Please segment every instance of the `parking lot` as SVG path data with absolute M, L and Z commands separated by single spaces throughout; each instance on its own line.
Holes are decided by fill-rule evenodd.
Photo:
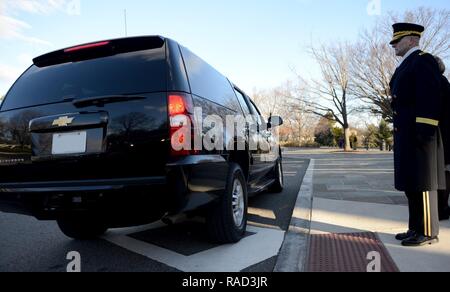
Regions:
M 281 194 L 263 193 L 249 200 L 249 221 L 246 237 L 237 244 L 220 246 L 211 244 L 205 236 L 204 227 L 200 219 L 181 220 L 176 224 L 168 226 L 160 222 L 144 226 L 111 230 L 100 239 L 91 241 L 75 241 L 63 236 L 55 222 L 38 221 L 34 218 L 12 214 L 0 213 L 0 272 L 11 271 L 65 272 L 70 261 L 66 259 L 69 252 L 76 251 L 81 255 L 81 270 L 87 272 L 101 272 L 124 271 L 128 272 L 219 271 L 272 272 L 276 263 L 277 256 L 284 239 L 285 232 L 288 227 L 303 177 L 310 161 L 293 154 L 285 154 L 284 161 L 285 189 Z

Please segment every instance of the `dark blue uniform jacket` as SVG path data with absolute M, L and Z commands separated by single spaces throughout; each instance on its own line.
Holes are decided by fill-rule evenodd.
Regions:
M 433 191 L 440 189 L 445 189 L 445 173 L 444 150 L 439 125 L 442 118 L 443 102 L 441 84 L 441 76 L 438 65 L 433 56 L 419 50 L 410 55 L 395 72 L 390 83 L 392 102 L 392 107 L 394 114 L 394 153 L 395 175 L 395 186 L 398 191 L 418 192 Z
M 440 126 L 444 144 L 445 160 L 445 165 L 450 165 L 450 84 L 447 78 L 442 75 L 441 78 L 442 82 L 441 85 L 443 101 L 442 115 Z

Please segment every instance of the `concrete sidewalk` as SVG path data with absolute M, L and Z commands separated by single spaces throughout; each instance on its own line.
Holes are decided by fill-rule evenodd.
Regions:
M 314 236 L 320 234 L 354 234 L 368 232 L 376 233 L 381 241 L 379 245 L 384 245 L 398 269 L 403 272 L 450 272 L 450 221 L 441 222 L 440 237 L 440 243 L 435 245 L 416 248 L 404 248 L 394 237 L 396 233 L 407 231 L 408 214 L 407 201 L 403 193 L 395 191 L 393 178 L 394 174 L 392 153 L 369 152 L 349 153 L 340 153 L 325 151 L 298 150 L 290 153 L 313 159 L 312 168 L 313 178 L 311 183 L 313 200 L 311 214 L 310 235 Z M 346 262 L 351 262 L 353 254 L 348 247 L 344 247 Z M 306 251 L 310 257 L 321 251 L 313 250 Z M 335 248 L 334 253 L 342 253 L 339 249 Z M 336 254 L 335 257 L 343 256 Z M 323 261 L 329 259 L 318 259 Z

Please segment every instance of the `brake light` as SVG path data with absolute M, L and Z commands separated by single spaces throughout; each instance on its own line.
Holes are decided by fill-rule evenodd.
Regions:
M 186 108 L 184 98 L 180 95 L 169 95 L 169 114 L 170 116 L 174 116 L 180 114 L 182 114 L 186 113 Z
M 74 47 L 67 49 L 64 50 L 65 53 L 67 53 L 82 50 L 86 49 L 90 49 L 105 46 L 107 45 L 111 42 L 107 41 L 103 41 L 105 42 L 91 43 L 93 44 L 82 45 Z
M 170 126 L 171 154 L 173 156 L 184 156 L 198 154 L 198 151 L 192 150 L 194 131 L 193 118 L 192 114 L 193 106 L 192 97 L 187 94 L 177 94 L 168 94 L 168 107 Z M 179 150 L 180 148 L 184 149 Z

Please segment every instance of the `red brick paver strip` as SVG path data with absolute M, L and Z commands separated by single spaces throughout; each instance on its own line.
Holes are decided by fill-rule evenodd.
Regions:
M 367 268 L 373 259 L 367 259 L 370 252 L 379 252 L 381 263 L 381 272 L 399 272 L 399 270 L 381 241 L 375 233 L 368 232 L 366 233 L 332 234 L 316 235 L 311 235 L 310 244 L 309 255 L 306 268 L 307 272 L 367 272 Z

